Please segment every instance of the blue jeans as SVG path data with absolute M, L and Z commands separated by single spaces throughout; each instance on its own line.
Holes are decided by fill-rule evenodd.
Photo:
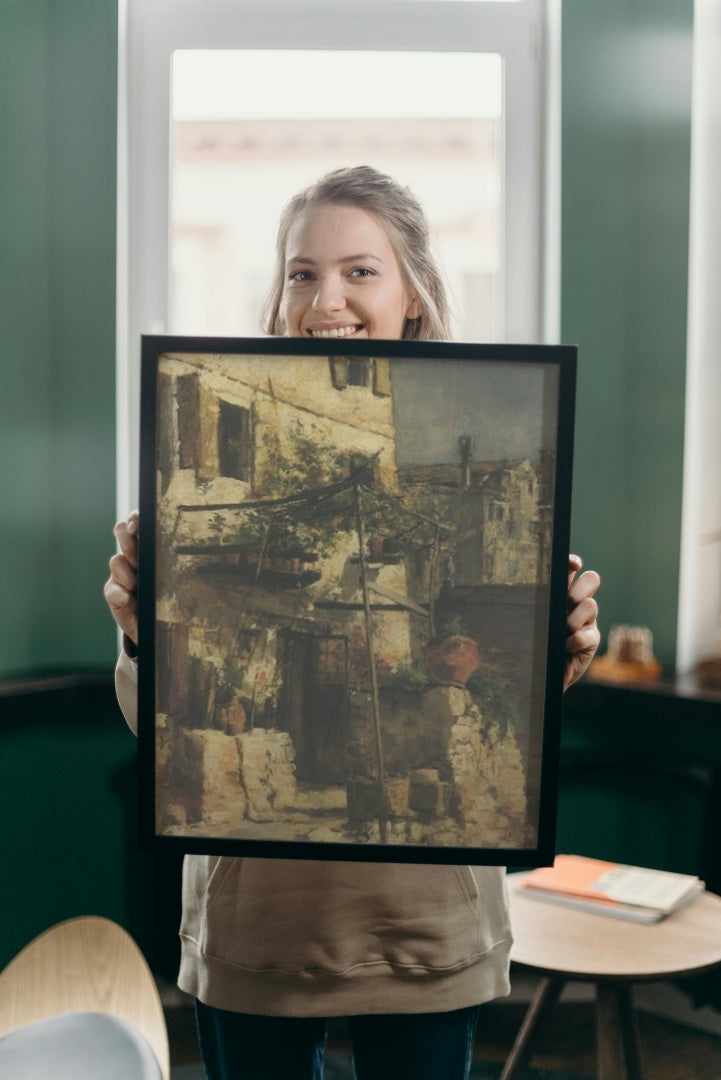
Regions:
M 208 1080 L 321 1080 L 327 1032 L 326 1018 L 293 1018 L 258 1016 L 224 1011 L 195 1002 L 201 1055 Z M 467 1080 L 471 1066 L 473 1042 L 479 1006 L 445 1013 L 352 1016 L 348 1018 L 353 1054 L 356 1080 Z

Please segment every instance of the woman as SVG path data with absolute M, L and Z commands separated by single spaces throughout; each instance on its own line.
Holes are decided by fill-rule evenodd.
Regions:
M 320 1078 L 328 1016 L 348 1016 L 358 1080 L 461 1080 L 468 1075 L 479 1005 L 508 992 L 510 932 L 503 868 L 318 862 L 185 856 L 183 885 L 182 952 L 179 986 L 196 998 L 199 1038 L 209 1080 Z M 288 204 L 279 226 L 275 279 L 267 307 L 265 328 L 269 333 L 308 337 L 447 339 L 450 335 L 448 304 L 441 276 L 430 253 L 426 219 L 420 204 L 408 190 L 369 167 L 334 171 L 298 195 Z M 113 557 L 105 595 L 126 642 L 117 672 L 118 697 L 131 726 L 135 723 L 137 616 L 135 600 L 138 520 L 136 512 L 114 529 L 122 553 Z M 569 564 L 569 606 L 565 689 L 585 671 L 599 643 L 594 595 L 600 580 L 592 571 L 575 577 L 582 564 L 572 555 Z

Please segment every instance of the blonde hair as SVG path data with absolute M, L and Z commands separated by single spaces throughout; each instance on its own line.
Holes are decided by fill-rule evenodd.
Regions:
M 429 227 L 423 207 L 411 190 L 370 166 L 355 166 L 332 171 L 294 196 L 286 206 L 280 218 L 276 242 L 276 258 L 273 284 L 264 308 L 262 328 L 267 333 L 280 336 L 287 332 L 281 312 L 284 289 L 287 234 L 298 216 L 308 208 L 328 203 L 358 207 L 373 215 L 386 229 L 405 280 L 420 302 L 421 314 L 416 318 L 406 320 L 401 335 L 402 339 L 448 340 L 452 336 L 450 307 L 442 274 L 430 250 Z

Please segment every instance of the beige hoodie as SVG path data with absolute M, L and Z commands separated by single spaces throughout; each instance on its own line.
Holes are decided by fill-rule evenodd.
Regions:
M 415 1013 L 452 1010 L 487 1001 L 509 993 L 508 969 L 511 940 L 504 868 L 246 858 L 188 855 L 184 859 L 179 987 L 207 1004 L 231 1011 L 280 1016 L 331 1016 L 377 1013 Z M 117 697 L 129 725 L 135 730 L 137 718 L 137 665 L 122 653 L 116 672 Z

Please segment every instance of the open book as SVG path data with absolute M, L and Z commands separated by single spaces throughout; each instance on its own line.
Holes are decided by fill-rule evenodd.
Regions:
M 527 897 L 624 919 L 648 923 L 657 922 L 704 891 L 705 885 L 697 876 L 661 871 L 573 855 L 557 855 L 553 867 L 542 867 L 531 871 L 517 887 Z

